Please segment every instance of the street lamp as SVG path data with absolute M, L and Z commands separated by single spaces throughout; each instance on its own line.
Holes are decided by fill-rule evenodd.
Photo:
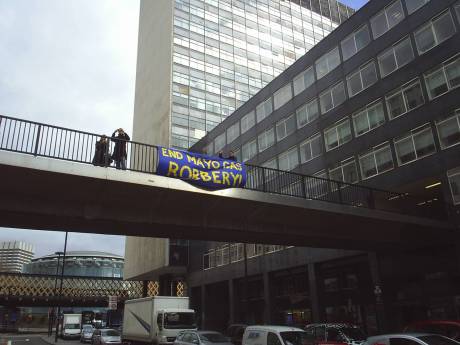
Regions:
M 64 254 L 63 252 L 55 252 L 54 254 L 58 256 L 58 261 L 57 261 L 55 277 L 54 291 L 54 295 L 56 298 L 57 294 L 57 282 L 59 270 L 60 260 L 60 256 Z M 52 328 L 55 317 L 55 307 L 53 307 L 49 319 L 48 336 L 51 336 L 52 332 Z
M 62 295 L 63 282 L 65 263 L 67 245 L 68 233 L 66 230 L 63 257 L 63 261 L 61 273 L 61 277 L 60 284 L 58 300 L 57 322 L 56 326 L 55 343 L 56 343 L 58 339 L 59 325 L 59 324 L 60 304 Z

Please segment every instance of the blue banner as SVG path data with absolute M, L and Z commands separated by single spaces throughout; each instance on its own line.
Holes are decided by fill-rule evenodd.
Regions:
M 159 160 L 157 170 L 158 175 L 177 178 L 187 181 L 195 185 L 212 189 L 219 189 L 243 187 L 246 181 L 246 171 L 244 163 L 234 161 L 185 151 L 171 148 L 159 147 L 158 152 Z

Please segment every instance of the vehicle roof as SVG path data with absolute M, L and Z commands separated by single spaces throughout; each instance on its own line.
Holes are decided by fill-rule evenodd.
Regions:
M 423 336 L 442 336 L 438 334 L 429 333 L 417 332 L 408 332 L 406 333 L 395 333 L 385 334 L 373 336 L 368 337 L 367 340 L 379 339 L 383 338 L 398 337 L 415 337 L 417 338 Z
M 335 328 L 350 328 L 350 327 L 354 328 L 358 328 L 360 327 L 356 325 L 351 323 L 314 323 L 306 325 L 306 327 L 312 327 L 325 326 Z
M 197 330 L 199 331 L 195 331 L 199 334 L 218 334 L 222 335 L 222 333 L 216 331 L 208 330 Z
M 192 309 L 173 308 L 172 308 L 163 308 L 158 310 L 164 312 L 168 313 L 170 312 L 177 313 L 181 312 L 182 313 L 194 313 L 194 310 Z
M 246 331 L 255 330 L 260 330 L 275 331 L 279 332 L 294 331 L 298 331 L 305 332 L 304 330 L 300 328 L 287 326 L 267 325 L 254 325 L 250 326 L 247 326 Z

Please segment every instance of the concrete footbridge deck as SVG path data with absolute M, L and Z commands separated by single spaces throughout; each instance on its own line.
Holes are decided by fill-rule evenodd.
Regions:
M 251 182 L 248 174 L 248 188 L 234 188 L 212 191 L 193 186 L 183 181 L 154 174 L 154 164 L 145 171 L 121 170 L 91 165 L 93 142 L 83 138 L 97 135 L 4 117 L 0 123 L 0 175 L 2 179 L 0 186 L 0 226 L 5 227 L 156 237 L 236 242 L 278 244 L 332 248 L 372 249 L 450 242 L 456 235 L 456 227 L 445 221 L 398 213 L 398 206 L 391 211 L 379 209 L 379 205 L 383 205 L 375 195 L 382 192 L 359 186 L 278 171 L 286 181 L 286 174 L 297 179 L 289 181 L 289 185 L 299 189 L 301 195 L 295 195 L 283 184 L 275 190 L 267 183 L 262 186 Z M 11 123 L 25 124 L 16 136 L 9 135 L 16 140 L 5 139 L 8 123 L 11 131 Z M 311 192 L 326 181 L 329 192 Z M 79 143 L 77 148 L 75 138 L 67 140 L 66 132 L 78 133 Z M 399 195 L 385 194 L 384 200 L 398 202 Z M 55 129 L 62 134 L 50 134 L 44 137 L 45 128 Z M 135 155 L 139 155 L 139 143 L 128 142 L 133 146 L 138 145 Z M 133 165 L 134 153 L 130 150 L 131 155 L 128 159 Z M 146 154 L 150 163 L 155 158 Z M 74 151 L 81 152 L 75 160 Z M 337 183 L 337 188 L 331 187 L 331 183 Z M 314 186 L 308 178 L 315 179 Z M 140 166 L 139 160 L 134 166 Z

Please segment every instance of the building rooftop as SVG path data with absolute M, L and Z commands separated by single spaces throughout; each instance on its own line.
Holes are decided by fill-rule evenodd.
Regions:
M 97 251 L 69 251 L 67 252 L 66 253 L 66 257 L 100 257 L 117 259 L 124 260 L 124 257 L 112 253 Z M 41 257 L 35 258 L 31 261 L 35 261 L 49 259 L 53 259 L 59 256 L 54 253 L 51 254 L 47 255 Z

